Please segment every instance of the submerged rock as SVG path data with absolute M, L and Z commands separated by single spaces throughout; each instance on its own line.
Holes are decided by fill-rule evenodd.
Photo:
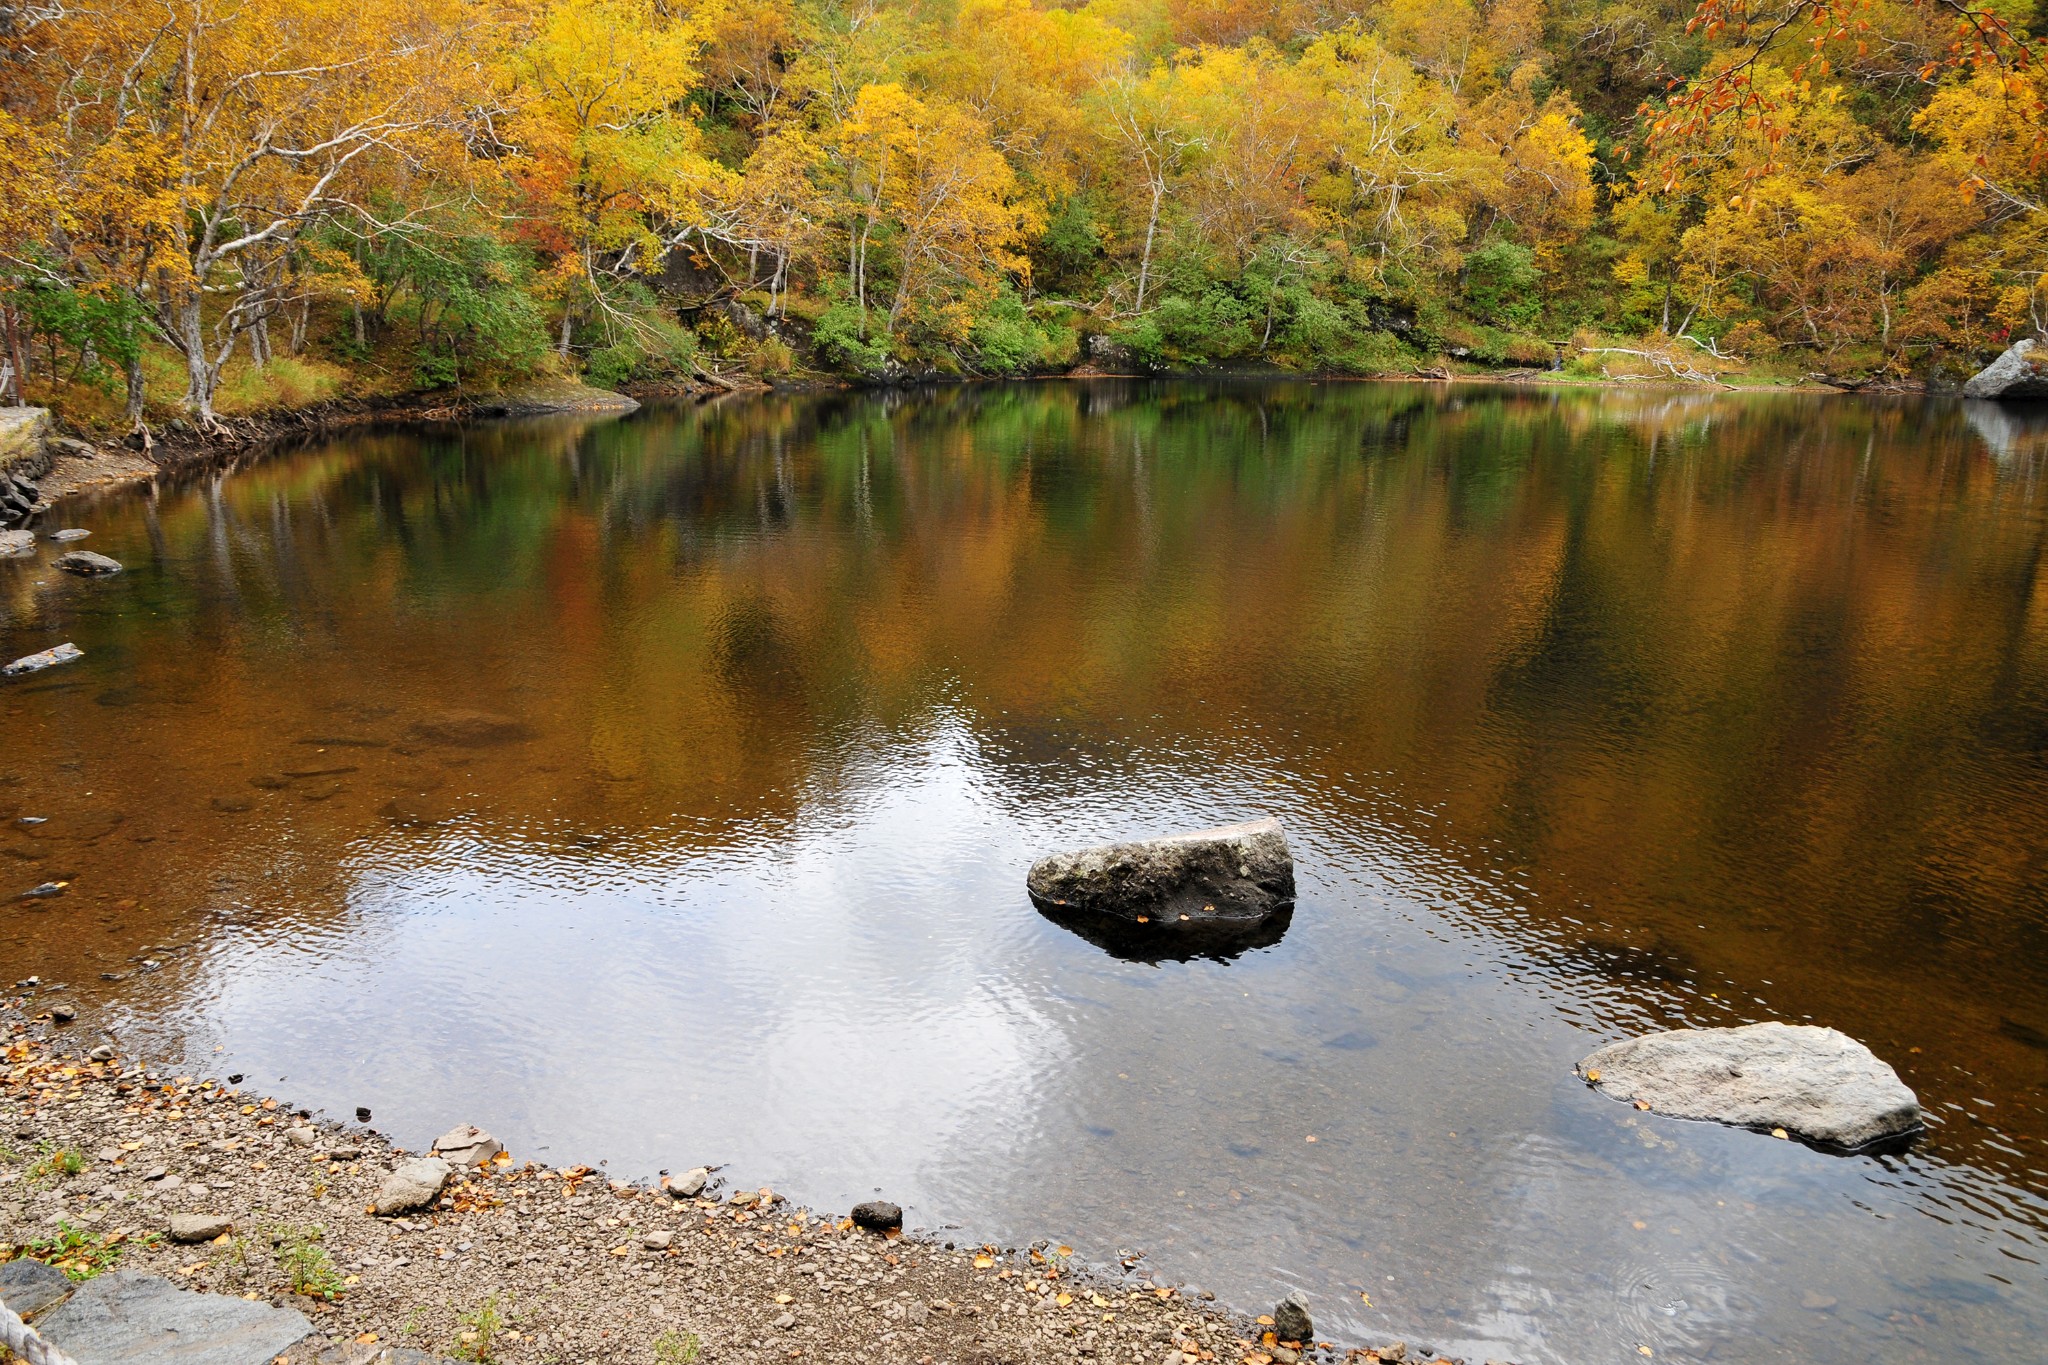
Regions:
M 411 731 L 416 737 L 432 742 L 467 747 L 483 747 L 517 742 L 531 737 L 531 729 L 516 718 L 486 712 L 457 710 L 425 718 L 411 725 Z
M 1611 1044 L 1587 1056 L 1576 1068 L 1583 1077 L 1614 1098 L 1641 1103 L 1656 1113 L 1788 1133 L 1814 1142 L 1852 1150 L 1912 1133 L 1922 1126 L 1917 1095 L 1863 1045 L 1834 1029 L 1769 1022 L 1739 1027 L 1673 1030 Z
M 1268 819 L 1052 855 L 1034 864 L 1027 877 L 1028 891 L 1042 907 L 1108 917 L 1165 931 L 1197 931 L 1225 922 L 1243 923 L 1261 921 L 1291 906 L 1295 891 L 1292 855 L 1279 821 Z
M 2029 338 L 2017 342 L 1963 386 L 1965 397 L 1988 399 L 2048 399 L 2048 349 Z

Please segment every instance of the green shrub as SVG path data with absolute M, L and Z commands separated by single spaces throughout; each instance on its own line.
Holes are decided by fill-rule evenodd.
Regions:
M 1466 256 L 1464 298 L 1475 318 L 1508 328 L 1524 329 L 1534 324 L 1542 312 L 1541 277 L 1532 249 L 1496 238 Z

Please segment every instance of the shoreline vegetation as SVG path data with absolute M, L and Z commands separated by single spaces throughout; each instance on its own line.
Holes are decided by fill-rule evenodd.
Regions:
M 268 1302 L 305 1313 L 314 1332 L 293 1361 L 368 1360 L 387 1347 L 498 1365 L 591 1362 L 673 1365 L 720 1361 L 1095 1362 L 1099 1365 L 1291 1365 L 1300 1360 L 1361 1365 L 1438 1359 L 1425 1347 L 1280 1341 L 1271 1316 L 1233 1312 L 1202 1290 L 1157 1279 L 1134 1258 L 1126 1267 L 1090 1267 L 1050 1241 L 1019 1249 L 980 1244 L 948 1232 L 883 1233 L 856 1226 L 853 1217 L 798 1208 L 770 1189 L 736 1189 L 714 1172 L 702 1188 L 681 1169 L 660 1183 L 615 1181 L 592 1165 L 547 1168 L 506 1155 L 456 1169 L 436 1198 L 380 1214 L 390 1172 L 413 1156 L 363 1124 L 339 1125 L 239 1088 L 240 1077 L 204 1078 L 118 1056 L 110 1040 L 89 1048 L 57 992 L 22 983 L 0 1014 L 0 1262 L 42 1259 L 80 1283 L 117 1269 L 161 1276 L 183 1289 Z
M 1845 19 L 1823 0 L 1696 0 L 1646 11 L 1619 0 L 1088 0 L 354 0 L 208 0 L 157 8 L 90 1 L 0 9 L 0 401 L 50 407 L 70 429 L 155 443 L 345 401 L 457 406 L 538 383 L 730 389 L 797 382 L 896 383 L 1091 373 L 1425 376 L 1511 372 L 1713 385 L 1948 388 L 2048 319 L 2048 111 L 2037 71 L 2048 9 L 2035 0 L 1873 0 Z

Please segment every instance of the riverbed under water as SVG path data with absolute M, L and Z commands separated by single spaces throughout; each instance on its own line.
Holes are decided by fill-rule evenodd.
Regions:
M 57 509 L 127 570 L 101 581 L 0 560 L 0 657 L 75 640 L 85 660 L 0 687 L 0 878 L 71 883 L 61 898 L 0 903 L 1 972 L 68 982 L 84 1029 L 345 1119 L 360 1104 L 407 1146 L 472 1120 L 527 1157 L 635 1178 L 704 1163 L 826 1209 L 881 1192 L 960 1240 L 1055 1239 L 1256 1308 L 1301 1287 L 1325 1336 L 1418 1342 L 1477 1359 L 1830 1361 L 2034 1358 L 2048 1323 L 2048 420 L 1959 403 L 1408 385 L 1097 383 L 730 399 L 633 415 L 363 436 Z M 1771 1019 L 1828 1023 L 1864 1040 L 1922 1094 L 1931 1130 L 1908 1155 L 1860 1158 L 1634 1111 L 1580 1085 L 1571 1065 L 1599 1043 L 1650 1028 Z M 1228 960 L 1126 960 L 1038 915 L 1022 874 L 1043 851 L 1275 813 L 1295 843 L 1301 899 L 1282 940 Z

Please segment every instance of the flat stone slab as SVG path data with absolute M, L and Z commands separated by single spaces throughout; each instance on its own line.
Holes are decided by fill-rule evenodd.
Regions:
M 1834 1029 L 1769 1022 L 1739 1027 L 1672 1030 L 1607 1045 L 1578 1063 L 1578 1074 L 1606 1094 L 1625 1101 L 1645 1103 L 1654 1112 L 1674 1117 L 1709 1120 L 1764 1130 L 1780 1129 L 1806 1140 L 1852 1150 L 1917 1131 L 1922 1125 L 1917 1095 L 1864 1045 Z
M 1183 928 L 1198 931 L 1222 921 L 1259 921 L 1291 906 L 1295 892 L 1292 854 L 1278 819 L 1267 819 L 1050 855 L 1034 864 L 1027 875 L 1027 890 L 1042 908 L 1106 916 L 1167 931 Z
M 311 1324 L 302 1313 L 264 1303 L 185 1290 L 157 1277 L 124 1271 L 103 1275 L 79 1286 L 71 1299 L 39 1321 L 37 1327 L 46 1340 L 73 1356 L 80 1365 L 265 1365 L 312 1333 Z
M 106 576 L 121 572 L 123 567 L 119 562 L 109 557 L 90 550 L 74 550 L 58 556 L 54 563 L 57 568 L 65 572 L 86 577 Z
M 64 1273 L 42 1261 L 29 1258 L 22 1258 L 0 1265 L 0 1300 L 19 1317 L 29 1318 L 60 1302 L 73 1291 L 74 1285 Z
M 59 664 L 74 661 L 84 656 L 83 651 L 73 643 L 65 642 L 49 649 L 19 658 L 0 669 L 0 675 L 14 676 L 35 672 Z

